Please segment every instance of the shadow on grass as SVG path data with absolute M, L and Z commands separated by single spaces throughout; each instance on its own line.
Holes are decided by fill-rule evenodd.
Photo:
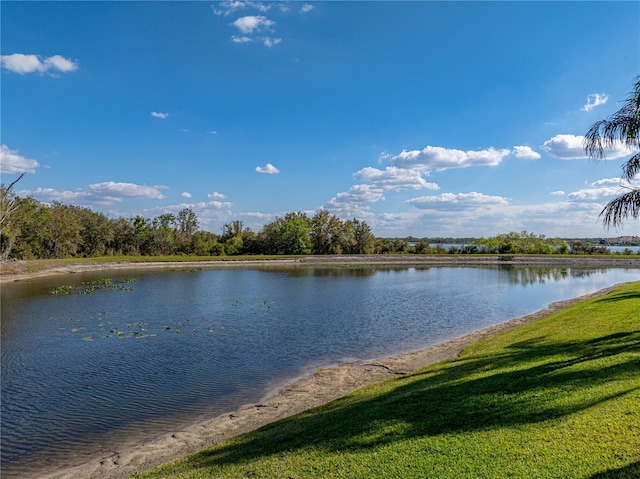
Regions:
M 458 432 L 477 431 L 535 423 L 569 415 L 637 390 L 623 381 L 637 378 L 640 370 L 640 330 L 603 336 L 589 341 L 552 343 L 542 337 L 514 344 L 503 354 L 468 356 L 445 362 L 397 380 L 393 390 L 366 397 L 356 393 L 324 406 L 278 422 L 236 439 L 233 444 L 198 453 L 190 458 L 190 466 L 197 468 L 236 463 L 293 450 L 355 451 L 383 445 L 399 440 Z M 628 477 L 603 475 L 593 477 Z M 627 469 L 635 472 L 636 464 Z
M 593 303 L 613 303 L 621 301 L 636 300 L 640 297 L 640 293 L 633 291 L 629 291 L 627 292 L 618 292 L 614 295 L 607 295 L 600 298 L 595 299 Z
M 620 468 L 612 469 L 593 475 L 588 479 L 635 479 L 640 478 L 640 461 L 636 462 Z

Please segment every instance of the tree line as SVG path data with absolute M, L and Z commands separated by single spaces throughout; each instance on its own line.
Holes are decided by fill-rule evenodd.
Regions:
M 475 239 L 467 244 L 447 247 L 423 240 L 413 241 L 397 238 L 376 238 L 368 224 L 357 219 L 343 220 L 323 209 L 312 215 L 302 212 L 290 212 L 266 224 L 257 232 L 245 227 L 241 221 L 234 221 L 224 224 L 219 234 L 201 230 L 198 217 L 190 208 L 184 208 L 176 214 L 166 213 L 150 219 L 139 216 L 113 219 L 85 207 L 65 205 L 59 202 L 43 203 L 31 197 L 22 198 L 11 193 L 13 182 L 8 188 L 0 184 L 0 258 L 5 259 L 44 259 L 78 257 L 195 255 L 200 256 L 267 255 L 411 254 L 602 254 L 610 252 L 604 246 L 582 241 L 567 241 L 526 232 L 513 232 L 486 238 Z
M 385 240 L 378 243 L 368 224 L 357 219 L 344 221 L 322 209 L 311 217 L 308 213 L 292 212 L 276 218 L 257 232 L 245 227 L 240 220 L 224 224 L 220 235 L 199 229 L 199 219 L 191 209 L 185 208 L 176 214 L 166 213 L 150 219 L 141 216 L 113 219 L 84 207 L 66 205 L 59 202 L 45 204 L 31 197 L 12 197 L 10 187 L 1 188 L 0 256 L 4 259 L 32 259 L 140 255 L 144 256 L 187 255 L 207 256 L 240 255 L 370 254 L 378 252 L 390 252 L 395 248 L 392 241 L 389 246 Z

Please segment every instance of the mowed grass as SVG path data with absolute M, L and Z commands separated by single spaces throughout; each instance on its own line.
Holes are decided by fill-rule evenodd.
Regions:
M 640 478 L 640 282 L 634 282 L 600 298 L 592 299 L 471 346 L 460 357 L 433 365 L 409 375 L 366 388 L 326 405 L 266 426 L 147 473 L 134 475 L 138 478 L 550 478 Z

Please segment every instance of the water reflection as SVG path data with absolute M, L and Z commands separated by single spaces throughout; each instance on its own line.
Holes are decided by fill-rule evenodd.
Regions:
M 607 270 L 606 268 L 592 269 L 561 268 L 541 267 L 533 268 L 531 267 L 523 268 L 508 265 L 500 267 L 508 272 L 510 283 L 516 285 L 521 285 L 525 286 L 540 283 L 565 281 L 572 278 L 587 278 L 592 275 L 605 274 Z
M 316 267 L 241 269 L 207 269 L 175 272 L 125 271 L 112 278 L 134 278 L 129 290 L 99 290 L 91 294 L 51 295 L 52 288 L 104 279 L 104 273 L 81 274 L 6 285 L 2 287 L 1 413 L 2 477 L 32 477 L 57 461 L 82 462 L 109 449 L 117 449 L 205 417 L 210 417 L 259 400 L 271 384 L 350 358 L 373 358 L 420 348 L 547 307 L 550 302 L 585 294 L 616 283 L 640 279 L 638 269 L 521 268 L 503 265 L 491 267 Z

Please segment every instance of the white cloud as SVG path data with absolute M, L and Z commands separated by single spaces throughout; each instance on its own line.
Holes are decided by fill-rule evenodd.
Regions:
M 375 220 L 375 214 L 370 209 L 370 208 L 357 203 L 338 203 L 340 202 L 332 203 L 330 202 L 325 209 L 335 216 L 344 220 L 348 219 L 357 218 L 360 220 L 366 221 L 371 227 Z
M 186 198 L 192 198 L 192 194 L 188 192 L 185 192 L 181 193 L 181 197 L 182 196 Z
M 584 136 L 579 136 L 568 134 L 559 134 L 544 142 L 542 148 L 546 150 L 550 155 L 556 158 L 565 160 L 584 159 L 588 158 L 584 151 L 583 144 Z M 628 149 L 624 144 L 619 141 L 615 143 L 613 148 L 605 148 L 605 152 L 607 159 L 613 159 L 625 157 L 631 154 L 632 150 Z
M 587 157 L 583 148 L 583 143 L 584 137 L 567 134 L 559 134 L 544 142 L 542 148 L 546 150 L 551 156 L 561 159 L 586 159 Z
M 423 177 L 421 171 L 414 169 L 405 169 L 392 166 L 387 167 L 383 170 L 371 167 L 364 168 L 355 173 L 354 177 L 359 180 L 368 181 L 372 182 L 373 184 L 386 190 L 423 189 L 428 189 L 435 190 L 440 188 L 437 184 L 427 182 Z
M 261 31 L 265 29 L 271 29 L 275 24 L 275 22 L 263 16 L 247 16 L 236 19 L 232 24 L 243 34 L 251 34 L 255 31 Z
M 451 168 L 464 168 L 474 166 L 496 166 L 500 164 L 503 159 L 511 153 L 510 150 L 504 149 L 497 150 L 492 148 L 476 151 L 464 151 L 453 149 L 447 149 L 440 147 L 427 146 L 422 150 L 415 150 L 409 151 L 405 150 L 391 158 L 391 162 L 397 167 L 415 169 L 419 168 L 434 169 L 441 171 Z
M 618 187 L 629 184 L 625 181 L 618 177 L 619 178 L 609 178 L 598 180 L 594 182 L 590 183 L 592 187 L 597 187 L 616 186 Z
M 490 196 L 475 192 L 463 193 L 456 194 L 450 193 L 446 193 L 436 196 L 425 196 L 412 199 L 406 202 L 420 209 L 433 209 L 450 210 L 471 209 L 493 205 L 507 205 L 508 202 L 506 198 L 499 196 Z
M 52 70 L 56 70 L 63 73 L 74 71 L 78 69 L 78 64 L 59 55 L 52 56 L 42 59 L 39 55 L 15 53 L 11 55 L 4 55 L 0 57 L 2 66 L 6 69 L 22 75 L 35 72 L 42 73 Z
M 269 163 L 268 163 L 263 167 L 259 166 L 255 168 L 255 171 L 260 173 L 269 174 L 277 174 L 280 172 L 276 167 Z
M 279 44 L 282 40 L 281 38 L 269 37 L 260 37 L 259 39 L 263 44 L 264 46 L 269 47 L 269 48 Z
M 217 9 L 215 5 L 211 7 L 214 14 L 220 16 L 220 15 L 227 16 L 240 10 L 247 8 L 252 8 L 257 10 L 261 12 L 265 12 L 271 9 L 271 5 L 265 4 L 261 2 L 247 1 L 224 1 L 217 4 Z
M 240 36 L 240 37 L 233 35 L 231 38 L 234 43 L 240 43 L 238 44 L 247 43 L 253 42 L 253 39 L 249 37 L 245 36 Z
M 603 187 L 599 188 L 588 188 L 579 190 L 568 194 L 567 198 L 572 201 L 586 202 L 592 202 L 607 198 L 619 193 L 620 189 L 619 187 Z
M 313 5 L 305 3 L 300 9 L 301 14 L 302 13 L 306 13 L 314 9 L 315 8 Z
M 223 194 L 218 192 L 214 192 L 212 193 L 207 195 L 207 198 L 214 199 L 225 199 L 226 197 L 227 196 Z
M 384 199 L 382 188 L 370 185 L 362 184 L 352 186 L 348 192 L 343 192 L 339 193 L 327 203 L 331 206 L 337 206 L 338 204 L 353 203 L 374 203 Z
M 608 201 L 609 198 L 619 195 L 624 189 L 634 188 L 639 186 L 640 182 L 629 182 L 620 178 L 606 178 L 591 183 L 588 187 L 568 194 L 567 197 L 570 201 L 585 202 Z
M 87 188 L 72 191 L 68 190 L 59 190 L 51 188 L 39 188 L 32 192 L 26 191 L 26 195 L 32 195 L 38 199 L 45 201 L 58 201 L 79 204 L 89 204 L 110 205 L 121 202 L 126 198 L 165 199 L 165 197 L 160 190 L 168 188 L 162 185 L 152 186 L 139 185 L 131 183 L 107 182 L 90 184 Z
M 178 212 L 186 208 L 192 209 L 199 217 L 199 213 L 208 210 L 219 210 L 232 207 L 232 203 L 228 202 L 212 201 L 207 202 L 187 203 L 182 203 L 173 205 L 161 206 L 144 210 L 145 215 L 156 215 L 168 212 Z
M 215 15 L 222 15 L 226 16 L 238 10 L 246 7 L 245 2 L 241 1 L 223 1 L 217 5 L 212 5 L 211 8 Z
M 47 69 L 52 68 L 56 69 L 62 72 L 69 72 L 74 71 L 78 68 L 77 64 L 59 55 L 55 55 L 45 59 L 45 64 Z
M 541 155 L 528 146 L 514 146 L 514 154 L 516 158 L 527 159 L 540 159 Z
M 550 195 L 557 196 L 564 196 L 566 193 L 564 191 L 560 190 L 552 192 L 551 191 Z
M 151 114 L 151 116 L 157 118 L 164 119 L 168 118 L 169 114 L 169 113 L 158 112 L 152 111 Z
M 168 187 L 160 185 L 153 186 L 139 185 L 131 183 L 117 182 L 110 181 L 89 185 L 89 190 L 97 194 L 115 194 L 122 197 L 158 199 L 163 199 L 166 197 L 159 191 Z
M 582 110 L 587 112 L 598 106 L 602 105 L 607 103 L 609 96 L 603 93 L 594 93 L 587 96 L 587 102 L 582 108 Z
M 0 147 L 0 173 L 5 174 L 11 174 L 27 172 L 30 173 L 35 173 L 35 169 L 41 165 L 36 160 L 25 158 L 24 156 L 20 155 L 18 150 L 12 150 L 3 144 Z

